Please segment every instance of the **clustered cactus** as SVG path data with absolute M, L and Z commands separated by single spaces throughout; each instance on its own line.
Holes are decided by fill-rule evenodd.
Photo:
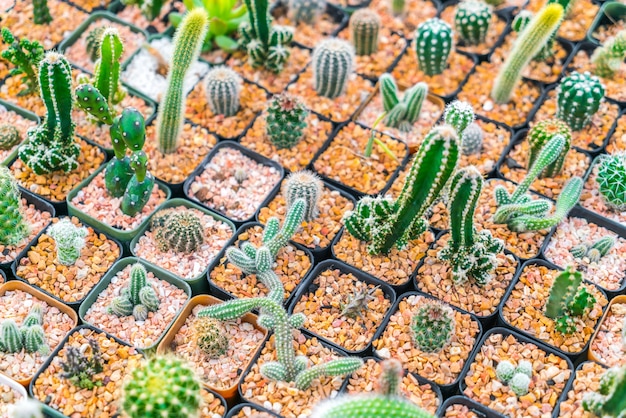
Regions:
M 90 390 L 96 387 L 102 386 L 103 382 L 101 380 L 97 380 L 95 376 L 103 371 L 104 367 L 104 360 L 100 346 L 96 340 L 89 338 L 87 340 L 88 346 L 85 351 L 79 347 L 68 346 L 64 348 L 65 354 L 65 360 L 60 363 L 61 367 L 63 371 L 60 376 L 67 379 L 74 385 L 80 388 Z
M 44 47 L 37 41 L 31 41 L 25 38 L 18 39 L 6 27 L 1 29 L 0 33 L 2 42 L 10 46 L 0 54 L 0 58 L 16 66 L 9 71 L 9 76 L 22 75 L 21 82 L 27 87 L 19 92 L 17 96 L 23 96 L 35 93 L 38 89 L 38 80 L 37 73 L 40 61 L 44 58 Z
M 613 37 L 608 40 L 600 47 L 595 50 L 591 58 L 591 60 L 594 65 L 594 74 L 604 78 L 610 79 L 614 77 L 626 57 L 626 31 L 623 30 Z
M 240 105 L 240 95 L 242 84 L 241 77 L 233 70 L 225 66 L 219 66 L 209 71 L 205 78 L 205 87 L 207 102 L 214 115 L 223 115 L 227 117 L 233 116 L 238 112 Z
M 378 51 L 379 34 L 381 23 L 381 18 L 373 9 L 363 8 L 354 12 L 350 19 L 350 29 L 352 42 L 354 46 L 356 55 L 361 56 L 368 56 L 373 54 Z
M 176 210 L 170 209 L 161 211 L 154 216 L 151 222 L 151 227 L 160 250 L 165 251 L 172 250 L 181 253 L 191 253 L 197 250 L 205 241 L 205 228 L 200 217 L 195 213 L 188 209 Z
M 310 24 L 314 23 L 317 19 L 324 11 L 326 7 L 326 0 L 289 0 L 288 5 L 288 13 L 291 20 L 297 24 L 299 23 Z
M 323 190 L 323 184 L 320 178 L 313 172 L 306 170 L 302 170 L 289 175 L 285 181 L 283 188 L 283 193 L 287 206 L 287 210 L 294 206 L 298 199 L 304 199 L 306 204 L 306 209 L 303 218 L 304 221 L 309 222 L 313 221 L 318 215 L 319 211 L 319 203 Z
M 50 226 L 46 233 L 54 240 L 56 245 L 57 259 L 62 265 L 72 265 L 79 259 L 82 248 L 85 246 L 85 238 L 88 233 L 86 228 L 77 226 L 67 217 Z
M 144 266 L 140 263 L 136 263 L 131 267 L 130 274 L 130 285 L 120 290 L 120 295 L 113 299 L 107 309 L 107 313 L 122 317 L 133 315 L 136 321 L 146 321 L 149 312 L 156 312 L 160 305 L 160 301 L 156 292 L 153 288 L 147 281 L 147 272 Z
M 349 42 L 336 38 L 327 38 L 319 43 L 314 50 L 312 58 L 313 74 L 314 87 L 318 95 L 332 99 L 339 97 L 344 93 L 353 70 L 355 58 L 355 52 L 353 47 Z
M 441 351 L 450 341 L 455 332 L 456 327 L 453 309 L 438 300 L 428 300 L 419 306 L 417 312 L 412 316 L 411 325 L 412 335 L 415 346 L 424 352 L 429 353 L 436 353 Z
M 453 44 L 452 28 L 448 23 L 438 18 L 432 18 L 419 25 L 416 32 L 414 41 L 417 54 L 419 68 L 425 75 L 432 76 L 440 74 L 446 69 Z
M 0 323 L 0 351 L 10 353 L 18 353 L 23 349 L 28 353 L 39 353 L 46 356 L 50 350 L 46 342 L 46 338 L 43 326 L 43 307 L 39 304 L 34 304 L 20 327 L 16 323 L 13 319 L 6 319 Z
M 30 228 L 24 216 L 22 207 L 21 196 L 15 179 L 8 168 L 0 165 L 0 196 L 3 196 L 0 200 L 0 245 L 7 246 L 14 246 L 21 242 L 30 233 Z
M 583 409 L 599 417 L 626 418 L 626 366 L 616 366 L 605 371 L 600 380 L 600 384 L 597 392 L 590 392 L 584 395 L 582 402 Z
M 485 41 L 491 21 L 492 15 L 492 7 L 481 0 L 464 0 L 457 5 L 455 13 L 455 29 L 465 44 L 472 45 L 480 45 Z
M 609 209 L 619 212 L 626 210 L 626 152 L 622 152 L 605 156 L 601 158 L 598 164 L 598 170 L 596 180 L 598 190 L 604 202 Z
M 557 98 L 557 110 L 556 117 L 566 122 L 572 130 L 579 131 L 590 123 L 594 115 L 598 110 L 605 92 L 604 88 L 599 79 L 588 72 L 581 74 L 577 72 L 573 73 L 563 78 L 558 89 Z
M 309 114 L 303 103 L 299 98 L 286 93 L 282 93 L 274 96 L 271 98 L 267 108 L 266 127 L 266 133 L 271 143 L 278 149 L 291 149 L 302 139 L 307 125 L 306 119 Z
M 385 123 L 388 127 L 401 129 L 399 130 L 403 132 L 410 132 L 413 128 L 414 124 L 419 118 L 423 103 L 428 93 L 428 85 L 422 82 L 418 83 L 404 92 L 402 99 L 400 97 L 398 88 L 392 75 L 385 73 L 380 78 L 380 93 L 382 98 L 384 111 L 386 112 Z
M 572 139 L 571 131 L 566 123 L 558 119 L 550 119 L 538 122 L 535 126 L 530 129 L 527 135 L 527 139 L 530 146 L 527 168 L 529 171 L 543 148 L 555 135 L 561 135 L 565 140 L 564 146 L 556 159 L 552 163 L 548 164 L 544 170 L 539 174 L 539 178 L 548 178 L 553 177 L 561 172 L 566 155 L 570 148 Z
M 594 242 L 585 242 L 577 245 L 571 248 L 570 253 L 576 258 L 581 259 L 586 256 L 590 262 L 595 263 L 599 262 L 599 260 L 611 251 L 616 242 L 615 237 L 611 235 L 607 235 Z
M 196 346 L 206 354 L 209 358 L 213 359 L 221 357 L 227 352 L 229 345 L 229 341 L 225 330 L 221 322 L 215 319 L 206 317 L 196 318 L 193 323 L 193 335 Z
M 511 362 L 507 360 L 500 361 L 496 369 L 496 377 L 503 383 L 507 384 L 513 393 L 518 396 L 525 396 L 529 391 L 529 386 L 532 380 L 533 366 L 531 362 L 524 360 L 519 361 L 517 367 L 513 366 Z
M 595 297 L 582 285 L 582 273 L 569 268 L 564 271 L 555 277 L 550 291 L 550 295 L 545 307 L 545 315 L 555 321 L 555 329 L 564 334 L 570 334 L 576 331 L 576 317 L 580 317 L 584 315 L 592 308 L 596 301 Z

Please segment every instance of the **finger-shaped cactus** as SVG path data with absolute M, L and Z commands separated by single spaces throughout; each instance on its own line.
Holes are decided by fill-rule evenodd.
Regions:
M 553 177 L 561 172 L 564 161 L 571 144 L 571 131 L 566 123 L 558 119 L 551 119 L 538 122 L 534 127 L 530 129 L 527 135 L 527 139 L 530 146 L 528 161 L 528 169 L 532 166 L 546 143 L 555 135 L 561 135 L 565 140 L 564 146 L 556 159 L 545 168 L 539 175 L 540 178 L 546 178 Z
M 2 124 L 0 127 L 0 150 L 10 150 L 16 145 L 20 143 L 22 139 L 19 131 L 14 126 L 6 124 Z
M 356 55 L 361 56 L 368 56 L 373 54 L 378 51 L 379 36 L 379 32 L 381 25 L 381 18 L 373 9 L 363 8 L 354 12 L 350 18 L 350 29 L 352 42 L 354 46 Z
M 461 136 L 465 129 L 474 121 L 475 115 L 472 107 L 469 103 L 462 101 L 456 100 L 445 107 L 444 122 L 455 128 L 458 135 Z
M 592 244 L 589 248 L 587 255 L 591 262 L 597 262 L 603 257 L 611 251 L 616 242 L 615 236 L 610 235 L 601 238 Z
M 0 340 L 5 351 L 9 353 L 17 353 L 21 351 L 23 347 L 23 337 L 15 321 L 11 319 L 7 319 L 0 323 Z
M 382 97 L 384 110 L 387 114 L 385 120 L 385 124 L 390 127 L 399 129 L 404 132 L 409 132 L 413 129 L 413 124 L 418 120 L 423 103 L 428 93 L 428 87 L 426 83 L 418 83 L 406 91 L 400 101 L 398 87 L 397 86 L 393 77 L 390 74 L 386 73 L 380 77 L 380 93 Z
M 307 205 L 304 199 L 296 199 L 290 207 L 284 221 L 282 228 L 273 236 L 264 235 L 263 244 L 268 247 L 274 259 L 280 249 L 285 246 L 301 225 L 305 213 L 307 209 Z
M 76 97 L 76 104 L 81 108 L 93 116 L 102 123 L 109 125 L 113 125 L 113 116 L 106 99 L 97 89 L 90 84 L 80 84 L 75 91 Z
M 594 74 L 595 74 L 601 77 L 610 79 L 614 77 L 626 57 L 626 31 L 621 31 L 613 37 L 603 43 L 603 45 L 596 49 L 592 55 L 591 60 L 594 65 Z
M 346 41 L 336 38 L 327 38 L 318 44 L 313 53 L 312 59 L 314 87 L 318 95 L 332 99 L 338 97 L 344 93 L 353 70 L 355 57 L 354 49 L 351 44 Z
M 532 59 L 534 61 L 544 61 L 553 56 L 555 51 L 554 45 L 555 41 L 554 39 L 555 35 L 558 31 L 558 26 L 553 33 L 553 34 L 545 44 L 539 51 Z M 519 33 L 523 31 L 533 18 L 533 13 L 527 10 L 521 10 L 515 17 L 513 21 L 511 26 L 514 31 Z
M 589 124 L 594 115 L 598 110 L 605 92 L 604 87 L 598 78 L 592 75 L 588 72 L 581 74 L 576 71 L 562 79 L 557 92 L 557 110 L 556 117 L 566 122 L 572 130 L 579 131 Z
M 131 267 L 130 274 L 130 284 L 128 288 L 129 292 L 129 298 L 134 305 L 140 304 L 141 302 L 139 294 L 142 288 L 146 287 L 147 283 L 147 272 L 144 266 L 140 263 L 136 263 Z
M 317 218 L 319 202 L 323 189 L 323 183 L 317 175 L 307 169 L 290 174 L 285 181 L 283 188 L 283 192 L 288 210 L 293 206 L 297 199 L 304 199 L 306 203 L 306 209 L 303 220 L 309 222 Z
M 464 130 L 461 136 L 461 151 L 463 155 L 467 155 L 478 154 L 481 152 L 483 143 L 484 133 L 481 127 L 477 123 L 473 122 Z
M 234 116 L 240 108 L 240 94 L 242 82 L 241 77 L 233 70 L 225 66 L 219 66 L 209 71 L 205 78 L 205 87 L 207 102 L 212 112 L 217 115 L 223 115 L 227 117 Z
M 598 170 L 596 180 L 598 190 L 604 202 L 608 208 L 618 212 L 626 211 L 626 152 L 621 152 L 612 155 L 608 155 L 601 158 L 598 164 Z
M 601 377 L 599 388 L 596 392 L 590 392 L 585 394 L 582 401 L 582 405 L 584 410 L 601 417 L 623 418 L 626 410 L 626 366 L 609 368 Z
M 17 244 L 29 235 L 30 228 L 23 214 L 21 196 L 18 188 L 17 183 L 10 170 L 4 166 L 0 166 L 0 196 L 3 196 L 0 200 L 0 243 L 4 246 L 12 246 Z
M 52 16 L 51 16 L 47 2 L 47 0 L 33 0 L 33 22 L 38 25 L 50 24 L 52 21 Z
M 339 359 L 332 360 L 325 363 L 319 364 L 305 370 L 298 374 L 295 380 L 296 386 L 299 390 L 306 390 L 312 385 L 313 380 L 325 376 L 343 376 L 348 375 L 358 370 L 363 364 L 363 360 L 356 357 L 348 357 Z
M 116 96 L 119 96 L 118 91 L 121 87 L 119 82 L 121 61 L 124 49 L 118 30 L 115 28 L 111 27 L 105 29 L 100 40 L 100 58 L 96 67 L 94 77 L 95 83 L 94 85 L 106 100 L 109 105 L 117 104 Z
M 417 54 L 419 69 L 425 74 L 429 76 L 440 74 L 445 70 L 453 44 L 452 29 L 448 23 L 438 18 L 431 18 L 418 26 L 414 41 Z
M 491 22 L 492 14 L 491 6 L 480 0 L 464 0 L 457 5 L 455 13 L 455 29 L 458 33 L 461 39 L 468 45 L 479 45 L 485 41 L 489 28 Z
M 285 93 L 274 96 L 270 101 L 267 109 L 266 126 L 266 133 L 271 143 L 279 149 L 290 149 L 296 145 L 302 138 L 307 124 L 306 119 L 309 113 L 301 99 Z
M 79 259 L 82 248 L 85 246 L 85 238 L 88 233 L 86 228 L 74 225 L 70 219 L 66 217 L 49 227 L 47 234 L 55 241 L 58 262 L 64 265 L 72 265 Z
M 316 20 L 324 11 L 326 7 L 326 0 L 289 0 L 288 5 L 288 13 L 291 20 L 295 23 L 313 24 Z
M 411 326 L 413 341 L 417 347 L 424 352 L 429 353 L 440 352 L 450 341 L 455 331 L 455 326 L 454 311 L 448 306 L 438 301 L 432 300 L 427 300 L 424 304 L 420 306 L 411 321 Z

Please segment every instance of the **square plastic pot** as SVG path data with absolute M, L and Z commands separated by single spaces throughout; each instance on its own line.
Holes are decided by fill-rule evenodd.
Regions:
M 469 398 L 460 395 L 456 395 L 447 399 L 440 407 L 437 413 L 437 417 L 444 417 L 447 408 L 453 405 L 462 405 L 468 408 L 472 412 L 481 418 L 504 418 L 504 416 Z
M 39 117 L 35 114 L 31 112 L 21 108 L 7 101 L 0 99 L 0 106 L 5 108 L 9 111 L 17 114 L 23 118 L 30 120 L 34 122 L 38 125 L 41 121 Z M 4 160 L 0 161 L 0 165 L 7 166 L 9 162 L 12 162 L 17 157 L 18 153 L 19 146 L 16 146 L 14 150 L 10 153 L 7 156 Z
M 609 26 L 615 24 L 617 21 L 626 19 L 626 5 L 617 1 L 608 1 L 602 5 L 591 25 L 587 33 L 587 41 L 599 46 L 600 44 L 599 40 L 592 34 L 602 26 Z
M 592 343 L 596 339 L 601 326 L 604 322 L 608 315 L 611 311 L 612 305 L 618 303 L 622 304 L 626 304 L 626 295 L 621 295 L 614 297 L 610 302 L 597 326 L 595 331 L 590 340 L 589 347 L 591 347 Z M 587 356 L 589 360 L 594 361 L 602 365 L 607 366 L 596 356 L 591 348 L 589 348 Z

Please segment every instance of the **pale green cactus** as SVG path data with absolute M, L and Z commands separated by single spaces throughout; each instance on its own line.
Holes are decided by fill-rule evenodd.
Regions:
M 401 100 L 398 88 L 392 75 L 385 73 L 380 78 L 379 82 L 384 110 L 386 112 L 385 123 L 388 127 L 401 129 L 399 130 L 403 132 L 410 132 L 413 128 L 414 124 L 419 118 L 423 103 L 427 96 L 428 92 L 428 85 L 422 82 L 418 83 L 406 91 Z
M 599 388 L 596 392 L 589 392 L 584 395 L 582 402 L 583 409 L 599 417 L 608 418 L 626 418 L 626 366 L 614 367 L 607 370 L 601 377 Z
M 368 56 L 373 54 L 378 51 L 379 36 L 379 32 L 381 25 L 381 18 L 373 9 L 363 8 L 354 12 L 350 19 L 350 25 L 351 37 L 355 50 L 357 56 Z
M 49 227 L 47 233 L 54 241 L 56 245 L 57 257 L 58 261 L 64 265 L 72 265 L 79 259 L 82 248 L 85 246 L 85 238 L 88 232 L 86 228 L 77 226 L 72 223 L 70 219 L 66 217 Z
M 606 41 L 605 41 L 603 45 L 595 50 L 591 58 L 591 61 L 594 65 L 594 74 L 595 74 L 603 78 L 612 79 L 620 68 L 626 57 L 626 30 L 622 30 L 618 34 Z

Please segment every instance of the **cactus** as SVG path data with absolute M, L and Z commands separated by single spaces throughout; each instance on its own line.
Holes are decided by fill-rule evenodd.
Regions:
M 324 11 L 326 7 L 326 0 L 289 0 L 288 5 L 288 14 L 290 19 L 295 23 L 313 24 Z
M 314 87 L 318 95 L 332 99 L 337 98 L 345 92 L 348 82 L 353 70 L 355 57 L 355 50 L 349 42 L 336 38 L 327 38 L 319 43 L 315 48 L 313 54 L 312 59 Z
M 47 0 L 33 0 L 33 22 L 38 25 L 50 24 L 53 20 L 48 7 Z
M 353 211 L 348 211 L 344 216 L 344 221 L 347 231 L 357 239 L 368 242 L 368 251 L 372 254 L 387 254 L 394 245 L 401 249 L 411 240 L 418 238 L 429 227 L 423 216 L 440 194 L 454 171 L 458 160 L 458 140 L 455 130 L 448 125 L 435 128 L 427 134 L 416 155 L 400 195 L 396 201 L 379 197 L 375 198 L 365 197 L 358 202 Z
M 612 79 L 620 68 L 626 57 L 626 31 L 622 30 L 617 34 L 615 36 L 604 42 L 604 44 L 595 50 L 591 58 L 591 61 L 595 68 L 594 74 L 595 74 L 603 78 Z
M 455 13 L 455 28 L 463 42 L 469 45 L 480 45 L 485 41 L 491 21 L 492 15 L 492 7 L 480 0 L 464 0 L 457 5 Z
M 130 284 L 128 288 L 129 294 L 128 293 L 129 299 L 133 305 L 141 304 L 140 296 L 139 296 L 141 289 L 147 286 L 147 272 L 144 266 L 140 263 L 136 263 L 131 267 L 130 274 Z
M 614 236 L 608 235 L 598 240 L 589 248 L 589 252 L 587 254 L 591 262 L 599 262 L 600 258 L 608 254 L 615 244 L 616 241 Z
M 166 250 L 172 250 L 183 253 L 191 253 L 197 250 L 204 243 L 205 235 L 205 230 L 200 217 L 190 210 L 186 209 L 184 210 L 171 213 L 165 222 L 164 226 L 155 230 L 155 236 L 161 249 Z
M 133 306 L 132 314 L 136 322 L 137 321 L 143 321 L 147 320 L 149 312 L 149 309 L 144 305 L 140 304 Z
M 225 330 L 220 321 L 212 318 L 205 317 L 201 318 L 196 318 L 193 323 L 193 330 L 194 340 L 197 347 L 205 353 L 209 358 L 214 359 L 218 358 L 226 354 L 229 346 L 229 341 Z
M 156 312 L 160 305 L 160 301 L 154 289 L 149 285 L 148 285 L 140 289 L 139 296 L 141 304 L 145 306 L 148 310 L 152 312 Z
M 540 51 L 553 35 L 560 24 L 564 14 L 563 7 L 558 4 L 549 4 L 542 9 L 529 23 L 517 39 L 514 45 L 495 80 L 491 94 L 492 99 L 499 104 L 504 104 L 509 102 L 514 90 L 522 76 L 522 72 L 533 57 Z
M 177 149 L 179 136 L 183 126 L 185 109 L 183 85 L 185 76 L 190 67 L 197 58 L 208 27 L 208 19 L 204 8 L 195 8 L 186 14 L 174 37 L 174 48 L 167 80 L 167 89 L 160 105 L 157 120 L 157 131 L 159 150 L 164 153 L 172 153 Z
M 136 5 L 141 11 L 144 17 L 149 21 L 151 21 L 158 18 L 161 13 L 161 9 L 165 2 L 165 0 L 122 0 L 121 3 L 126 6 L 131 5 Z
M 426 300 L 418 309 L 411 320 L 411 327 L 414 345 L 425 353 L 436 353 L 441 351 L 450 341 L 455 332 L 455 326 L 454 311 L 448 306 L 436 300 Z
M 529 390 L 529 387 L 531 380 L 528 376 L 522 373 L 516 373 L 511 379 L 508 383 L 509 387 L 514 394 L 518 396 L 523 396 L 527 394 Z
M 529 169 L 534 163 L 537 157 L 547 142 L 555 135 L 561 135 L 565 140 L 563 148 L 556 159 L 545 168 L 539 175 L 540 178 L 548 178 L 553 177 L 561 172 L 566 155 L 570 148 L 572 139 L 571 131 L 566 123 L 558 119 L 550 119 L 538 122 L 535 126 L 528 131 L 527 138 L 530 148 L 527 168 Z
M 78 167 L 77 158 L 80 152 L 80 147 L 74 141 L 74 124 L 71 119 L 73 98 L 71 88 L 71 66 L 64 56 L 54 52 L 48 52 L 40 63 L 39 72 L 39 82 L 41 93 L 47 112 L 43 123 L 29 130 L 27 134 L 28 140 L 23 143 L 19 150 L 19 156 L 35 173 L 39 175 L 61 170 L 67 173 Z
M 362 316 L 363 312 L 367 311 L 369 302 L 376 300 L 377 299 L 373 295 L 376 290 L 381 287 L 377 286 L 370 289 L 366 287 L 360 290 L 348 295 L 348 302 L 341 305 L 341 315 L 347 318 L 354 319 Z
M 29 353 L 39 353 L 45 355 L 49 353 L 49 348 L 46 343 L 46 339 L 43 327 L 37 324 L 24 328 L 22 328 L 21 332 L 23 337 L 23 341 L 25 351 Z
M 33 325 L 43 325 L 43 307 L 39 304 L 35 304 L 37 305 L 33 305 L 27 316 L 22 323 L 22 327 L 29 327 Z
M 133 304 L 128 296 L 121 295 L 113 299 L 107 309 L 107 313 L 122 317 L 129 316 L 133 313 Z
M 366 418 L 370 417 L 391 418 L 395 417 L 410 418 L 434 418 L 434 416 L 411 402 L 398 397 L 388 396 L 381 396 L 363 395 L 340 396 L 332 400 L 324 401 L 317 406 L 313 412 L 312 418 Z
M 596 301 L 595 297 L 587 292 L 586 288 L 582 284 L 582 274 L 569 268 L 555 276 L 550 292 L 550 295 L 545 307 L 545 316 L 555 320 L 555 329 L 565 334 L 570 334 L 576 331 L 575 317 L 584 315 L 588 310 L 592 308 Z
M 17 39 L 7 27 L 0 29 L 1 41 L 10 46 L 0 54 L 0 58 L 16 66 L 10 69 L 9 76 L 13 76 L 22 75 L 21 81 L 27 87 L 16 95 L 19 96 L 25 96 L 36 92 L 38 88 L 38 80 L 37 73 L 40 61 L 44 58 L 44 47 L 37 41 L 31 41 L 25 38 Z
M 452 29 L 448 23 L 438 18 L 431 18 L 418 26 L 414 41 L 416 49 L 419 68 L 425 75 L 432 76 L 440 74 L 446 69 L 449 57 L 453 44 Z
M 504 360 L 499 362 L 496 368 L 496 376 L 498 380 L 505 383 L 509 381 L 514 376 L 515 372 L 515 367 L 508 360 Z
M 88 233 L 86 228 L 74 225 L 70 219 L 66 217 L 49 227 L 47 234 L 55 241 L 57 254 L 57 258 L 60 264 L 69 266 L 74 264 L 80 256 L 80 253 L 85 244 L 85 238 Z
M 533 366 L 531 362 L 526 360 L 519 360 L 518 365 L 515 370 L 516 373 L 520 373 L 525 375 L 531 378 L 533 373 Z
M 271 143 L 278 149 L 290 149 L 296 145 L 302 138 L 304 134 L 304 130 L 307 126 L 306 119 L 309 113 L 301 99 L 286 93 L 282 93 L 273 97 L 270 101 L 267 108 L 266 127 L 266 133 Z
M 22 139 L 18 129 L 11 125 L 2 124 L 4 125 L 0 125 L 0 150 L 10 150 L 21 142 Z
M 323 191 L 323 184 L 319 177 L 313 172 L 306 170 L 302 170 L 289 175 L 285 181 L 283 188 L 283 192 L 288 210 L 293 206 L 297 199 L 304 199 L 306 203 L 306 209 L 303 220 L 307 222 L 313 221 L 318 215 L 319 201 Z
M 22 207 L 21 196 L 16 181 L 8 168 L 0 165 L 0 195 L 2 198 L 0 201 L 0 244 L 4 246 L 12 246 L 16 245 L 29 235 L 30 229 L 22 211 Z
M 100 51 L 103 34 L 106 28 L 105 26 L 98 26 L 93 29 L 87 34 L 85 42 L 86 46 L 86 51 L 90 58 L 92 62 L 96 62 L 100 57 Z
M 458 170 L 452 179 L 450 185 L 449 205 L 451 237 L 446 247 L 439 252 L 439 258 L 449 262 L 451 266 L 453 280 L 457 283 L 462 283 L 470 279 L 474 279 L 476 283 L 482 286 L 489 282 L 493 271 L 497 265 L 497 254 L 503 251 L 504 245 L 501 240 L 493 238 L 490 231 L 486 230 L 478 232 L 473 224 L 473 217 L 483 184 L 483 179 L 481 174 L 475 167 L 471 166 L 466 168 Z
M 525 360 L 520 360 L 516 368 L 507 360 L 502 360 L 496 368 L 496 377 L 503 383 L 507 384 L 513 393 L 518 396 L 523 396 L 528 393 L 533 371 L 532 363 Z
M 135 263 L 130 270 L 130 283 L 128 287 L 122 289 L 120 296 L 113 299 L 106 312 L 121 317 L 133 315 L 137 321 L 142 321 L 146 319 L 149 311 L 154 312 L 158 310 L 160 302 L 156 293 L 147 281 L 147 272 L 144 266 L 139 263 Z
M 123 384 L 121 405 L 123 411 L 130 418 L 153 418 L 165 416 L 170 417 L 198 417 L 202 403 L 201 389 L 202 385 L 192 366 L 184 361 L 173 356 L 162 356 L 158 355 L 148 359 L 141 365 L 133 370 L 130 378 Z
M 21 351 L 23 347 L 23 338 L 21 333 L 15 321 L 11 319 L 7 319 L 0 323 L 0 341 L 4 351 L 8 353 L 17 353 Z
M 558 25 L 549 39 L 545 44 L 537 53 L 532 59 L 534 61 L 544 61 L 553 56 L 555 51 L 554 46 L 554 37 L 558 29 Z M 533 13 L 527 10 L 521 10 L 515 17 L 512 23 L 512 29 L 516 32 L 521 33 L 526 27 L 533 17 Z
M 616 212 L 622 212 L 626 210 L 626 152 L 622 152 L 611 155 L 608 155 L 600 158 L 598 165 L 598 170 L 596 180 L 598 190 L 606 206 Z
M 419 118 L 423 103 L 428 93 L 428 85 L 422 82 L 418 83 L 406 91 L 400 101 L 398 88 L 392 75 L 385 73 L 380 78 L 380 93 L 382 98 L 384 111 L 386 112 L 385 123 L 388 127 L 401 129 L 399 130 L 403 132 L 410 132 L 414 124 Z
M 240 94 L 242 81 L 240 76 L 233 70 L 225 66 L 221 66 L 212 69 L 205 77 L 205 87 L 207 102 L 212 112 L 216 115 L 223 115 L 227 117 L 233 116 L 238 112 L 240 105 Z
M 381 18 L 375 11 L 367 8 L 362 8 L 354 12 L 350 19 L 350 30 L 352 42 L 354 46 L 356 55 L 361 56 L 368 56 L 373 54 L 378 51 L 379 34 L 381 23 Z
M 461 138 L 461 151 L 463 155 L 467 155 L 478 154 L 481 152 L 483 143 L 484 133 L 481 127 L 477 123 L 473 122 L 462 132 Z
M 566 122 L 572 130 L 579 131 L 590 123 L 594 115 L 598 110 L 605 92 L 604 88 L 599 79 L 587 72 L 582 74 L 574 72 L 562 80 L 559 86 L 557 94 L 557 110 L 556 117 Z
M 444 122 L 455 128 L 458 135 L 461 136 L 465 130 L 474 120 L 474 112 L 472 107 L 469 103 L 457 100 L 456 100 L 445 107 Z
M 80 388 L 91 390 L 95 387 L 102 386 L 102 381 L 96 380 L 95 376 L 103 371 L 104 360 L 100 346 L 96 340 L 88 338 L 88 348 L 70 346 L 64 347 L 65 355 L 65 360 L 59 363 L 63 371 L 60 376 L 67 379 L 74 385 Z
M 585 394 L 582 401 L 583 409 L 599 417 L 626 418 L 626 365 L 622 365 L 607 369 L 600 379 L 599 389 L 595 392 L 590 392 Z

